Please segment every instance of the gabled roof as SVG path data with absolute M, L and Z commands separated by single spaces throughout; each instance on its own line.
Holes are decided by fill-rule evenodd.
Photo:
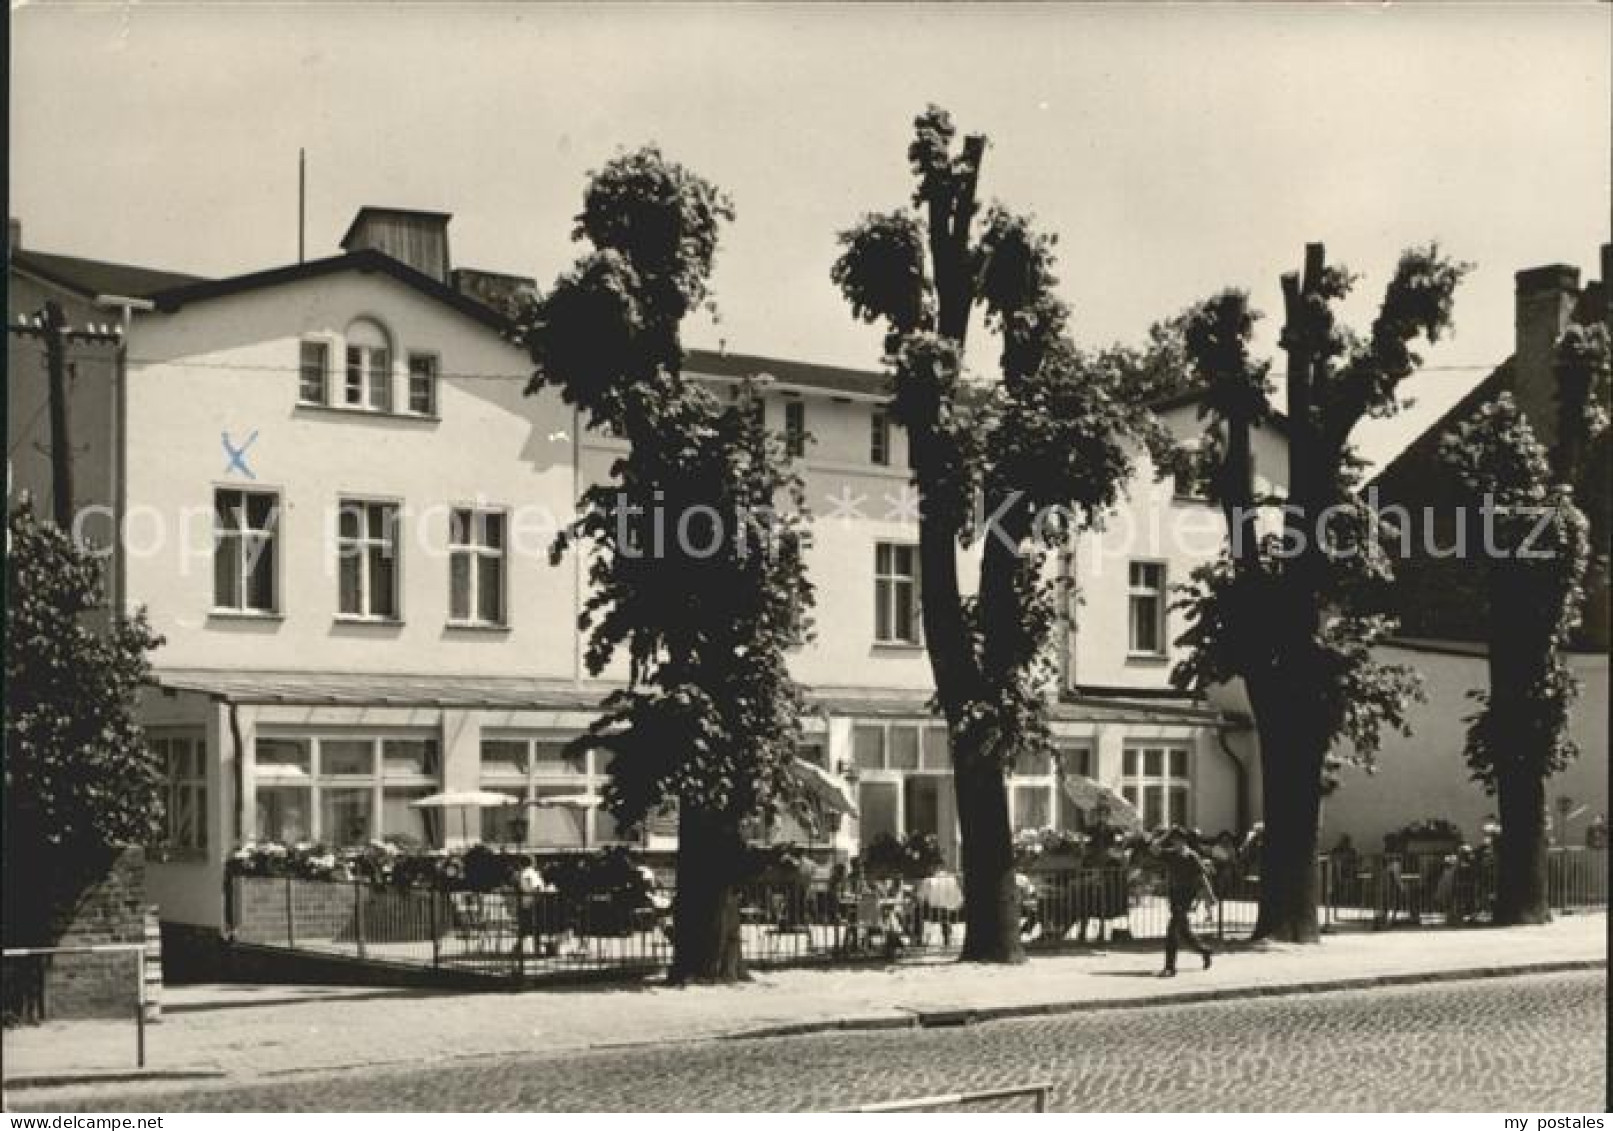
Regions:
M 1513 388 L 1513 365 L 1510 358 L 1486 376 L 1410 442 L 1369 481 L 1369 485 L 1392 495 L 1400 480 L 1409 474 L 1420 480 L 1426 473 L 1427 459 L 1438 447 L 1444 436 L 1470 417 L 1481 406 L 1496 399 L 1500 394 Z
M 861 396 L 887 397 L 892 393 L 890 376 L 880 371 L 851 369 L 751 355 L 694 349 L 687 351 L 684 366 L 686 372 L 695 375 L 736 379 L 766 375 L 781 385 Z
M 12 251 L 11 264 L 44 281 L 88 298 L 109 295 L 146 299 L 156 292 L 199 283 L 202 278 L 189 274 L 18 248 Z
M 502 333 L 511 329 L 511 323 L 502 314 L 387 255 L 373 248 L 211 281 L 197 282 L 149 294 L 159 310 L 170 313 L 190 304 L 349 271 L 383 274 Z
M 1147 407 L 1157 414 L 1184 407 L 1197 405 L 1204 400 L 1208 392 L 1207 387 L 1200 385 L 1189 387 L 1168 396 L 1149 402 Z M 1267 418 L 1272 429 L 1285 437 L 1289 436 L 1289 422 L 1285 413 L 1272 407 Z

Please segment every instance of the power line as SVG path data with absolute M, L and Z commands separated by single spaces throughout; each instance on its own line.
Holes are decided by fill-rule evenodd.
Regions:
M 198 361 L 130 357 L 127 361 L 131 367 L 154 368 L 170 367 L 188 369 L 203 369 L 234 372 L 266 372 L 280 374 L 301 374 L 301 366 L 286 364 L 239 363 Z M 529 380 L 531 373 L 449 372 L 438 372 L 435 376 L 441 380 Z M 1489 372 L 1497 367 L 1492 363 L 1470 363 L 1423 366 L 1413 371 L 1413 375 L 1436 372 Z M 94 355 L 86 355 L 87 360 L 101 359 Z M 689 375 L 700 376 L 697 372 Z

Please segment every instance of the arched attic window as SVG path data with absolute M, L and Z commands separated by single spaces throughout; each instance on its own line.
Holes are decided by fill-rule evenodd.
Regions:
M 360 318 L 351 323 L 346 330 L 344 401 L 345 405 L 385 412 L 392 411 L 392 352 L 390 336 L 378 322 L 368 318 Z

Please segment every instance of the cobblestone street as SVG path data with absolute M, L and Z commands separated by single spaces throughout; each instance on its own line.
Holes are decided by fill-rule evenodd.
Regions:
M 1283 998 L 1141 1008 L 1119 1012 L 994 1022 L 963 1028 L 832 1034 L 554 1055 L 484 1058 L 422 1069 L 320 1075 L 235 1087 L 80 1092 L 40 1103 L 52 1110 L 819 1110 L 948 1092 L 1049 1081 L 1053 1110 L 1602 1110 L 1606 1099 L 1604 973 L 1572 973 Z

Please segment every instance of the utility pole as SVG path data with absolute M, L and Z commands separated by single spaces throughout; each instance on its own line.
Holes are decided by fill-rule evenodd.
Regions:
M 306 171 L 305 150 L 299 148 L 298 222 L 298 263 L 305 262 L 306 197 Z
M 66 354 L 68 345 L 73 343 L 116 344 L 122 340 L 121 329 L 112 326 L 90 325 L 80 329 L 68 325 L 60 304 L 48 300 L 43 307 L 31 317 L 24 317 L 8 327 L 11 333 L 40 339 L 44 343 L 47 363 L 52 471 L 53 514 L 57 526 L 64 531 L 70 531 L 74 515 L 71 459 L 69 407 L 67 393 Z

